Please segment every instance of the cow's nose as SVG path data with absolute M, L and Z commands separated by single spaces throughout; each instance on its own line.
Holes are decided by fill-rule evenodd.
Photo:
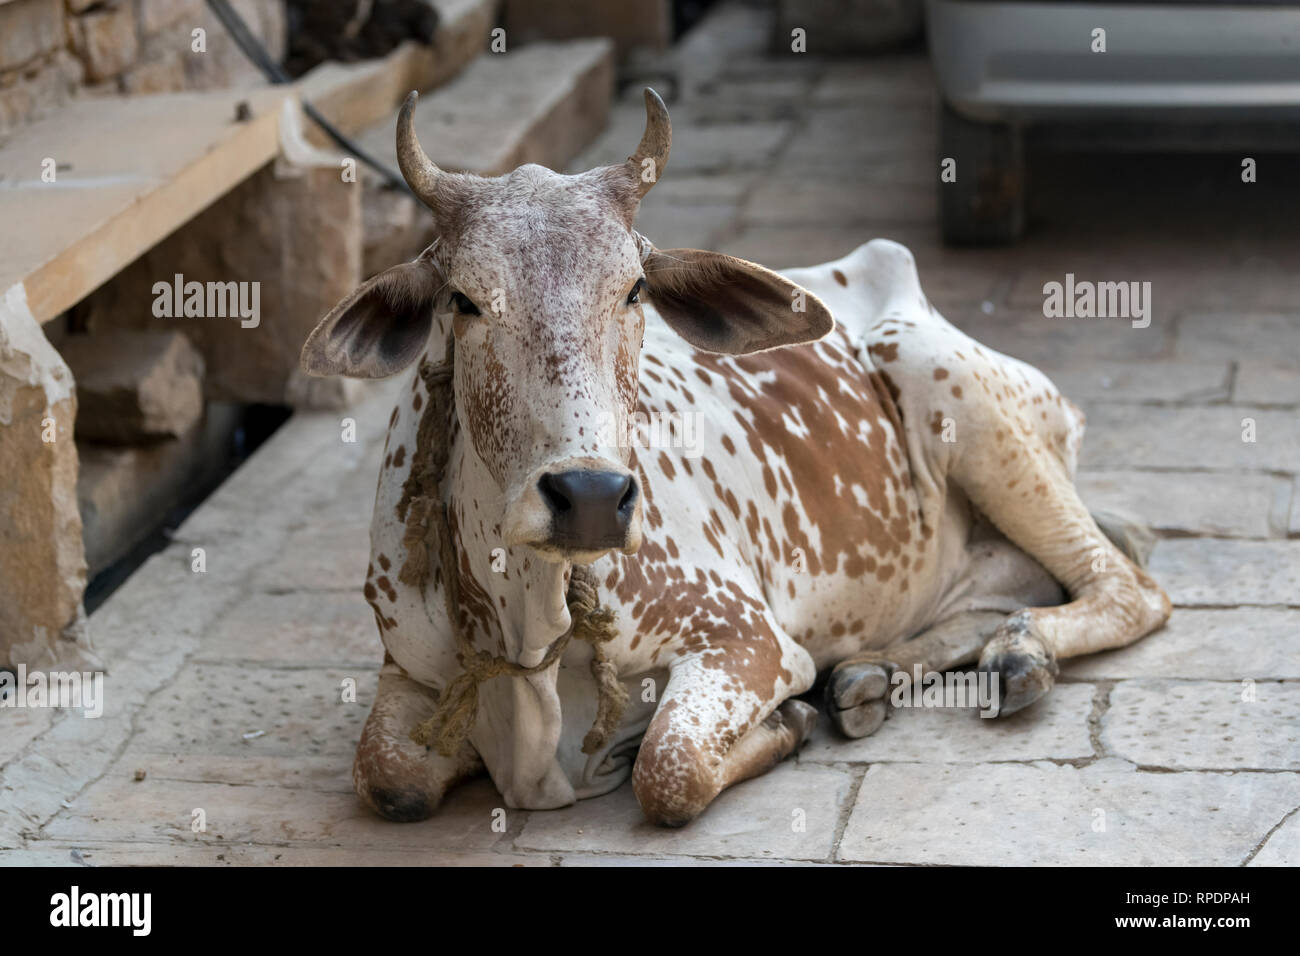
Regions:
M 539 479 L 538 488 L 552 515 L 551 542 L 557 546 L 588 550 L 623 547 L 635 508 L 638 491 L 632 476 L 615 472 L 582 469 L 546 474 Z

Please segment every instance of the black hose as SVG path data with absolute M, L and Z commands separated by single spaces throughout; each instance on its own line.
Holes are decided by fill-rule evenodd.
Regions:
M 232 8 L 227 0 L 207 0 L 207 4 L 243 53 L 264 75 L 274 86 L 292 83 L 292 79 L 251 32 L 241 16 Z M 355 156 L 382 176 L 389 188 L 398 189 L 414 197 L 413 192 L 400 174 L 378 160 L 333 125 L 309 101 L 301 100 L 303 110 L 338 146 Z

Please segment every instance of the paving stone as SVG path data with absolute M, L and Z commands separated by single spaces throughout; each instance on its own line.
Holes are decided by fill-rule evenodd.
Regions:
M 393 825 L 366 808 L 354 794 L 215 784 L 191 784 L 164 780 L 136 782 L 122 775 L 97 782 L 75 805 L 45 827 L 44 839 L 90 846 L 97 843 L 156 842 L 163 839 L 211 847 L 245 843 L 361 847 L 377 851 L 400 850 L 428 852 L 433 859 L 460 853 L 487 851 L 502 841 L 505 834 L 493 831 L 493 810 L 503 805 L 488 781 L 479 780 L 454 790 L 431 819 L 412 826 Z M 195 808 L 205 811 L 207 831 L 195 834 L 191 828 Z
M 1083 281 L 1100 282 L 1149 283 L 1148 313 L 1153 323 L 1176 326 L 1187 309 L 1204 308 L 1207 301 L 1220 302 L 1229 307 L 1234 295 L 1239 300 L 1237 273 L 1219 263 L 1206 262 L 1204 250 L 1182 245 L 1161 255 L 1153 256 L 1150 245 L 1121 241 L 1113 247 L 1100 245 L 1094 237 L 1078 236 L 1072 246 L 1024 258 L 1008 293 L 1008 304 L 1014 307 L 1042 307 L 1045 299 L 1044 285 L 1052 281 L 1064 283 L 1068 272 L 1074 274 L 1076 284 Z M 1178 353 L 1180 358 L 1219 359 L 1226 352 L 1210 350 L 1195 354 Z
M 669 163 L 663 177 L 712 173 L 729 173 L 733 171 L 762 168 L 774 155 L 793 131 L 794 124 L 787 121 L 714 123 L 705 125 L 692 123 L 691 110 L 674 106 L 670 107 L 673 130 L 673 143 Z M 577 170 L 624 162 L 639 141 L 645 126 L 645 111 L 643 103 L 624 103 L 611 113 L 609 126 L 593 146 L 574 159 L 569 168 Z
M 772 858 L 822 860 L 830 854 L 841 805 L 848 792 L 851 779 L 849 773 L 824 767 L 798 767 L 787 761 L 765 775 L 724 791 L 702 816 L 683 829 L 671 830 L 656 827 L 646 821 L 628 784 L 603 797 L 560 810 L 530 815 L 514 846 L 521 849 L 632 854 Z M 804 832 L 794 830 L 801 818 L 806 828 Z
M 865 230 L 885 228 L 892 223 L 928 223 L 935 219 L 937 197 L 932 183 L 915 184 L 894 183 L 875 189 L 848 188 L 833 178 L 805 177 L 784 178 L 772 176 L 762 182 L 742 209 L 743 222 L 759 224 L 801 224 L 835 222 L 862 222 Z
M 342 793 L 354 793 L 351 777 L 352 760 L 341 746 L 324 755 L 286 753 L 282 752 L 257 753 L 255 741 L 239 755 L 176 752 L 149 750 L 144 744 L 132 742 L 124 751 L 110 772 L 135 782 L 136 771 L 144 771 L 144 780 L 164 780 L 191 783 L 227 784 L 241 786 L 266 786 L 273 780 L 276 787 Z
M 52 733 L 57 733 L 63 724 L 68 724 L 75 733 L 65 734 L 58 740 L 39 739 L 24 756 L 7 764 L 0 772 L 0 848 L 13 848 L 21 845 L 64 808 L 64 804 L 78 799 L 78 794 L 112 765 L 116 753 L 128 738 L 130 731 L 129 721 L 122 719 L 68 717 L 53 724 Z
M 813 91 L 813 102 L 816 106 L 876 103 L 896 105 L 907 103 L 929 107 L 933 94 L 933 75 L 928 59 L 923 57 L 883 55 L 830 63 Z
M 1091 364 L 1124 360 L 1150 361 L 1164 357 L 1172 346 L 1172 324 L 1160 325 L 1154 322 L 1148 328 L 1134 329 L 1126 319 L 1073 319 L 1044 317 L 1040 311 L 1018 311 L 998 308 L 993 314 L 971 313 L 945 316 L 967 334 L 986 346 L 1035 365 L 1059 366 L 1077 362 Z
M 153 752 L 233 756 L 256 755 L 339 755 L 341 759 L 350 759 L 371 704 L 377 682 L 377 668 L 284 670 L 248 665 L 188 664 L 169 687 L 151 702 L 149 719 L 140 729 L 132 742 L 141 749 Z M 356 702 L 342 701 L 342 682 L 346 677 L 356 680 Z M 244 734 L 262 734 L 245 740 Z
M 325 593 L 305 592 L 272 595 L 255 594 L 242 601 L 212 627 L 193 659 L 205 662 L 252 662 L 281 667 L 363 666 L 377 668 L 382 661 L 383 650 L 373 613 L 358 590 L 354 592 Z
M 1293 538 L 1300 537 L 1300 477 L 1297 477 L 1293 485 L 1290 507 L 1290 516 L 1288 530 L 1289 536 Z
M 1179 469 L 1213 469 L 1300 472 L 1300 431 L 1291 412 L 1226 406 L 1195 408 L 1085 404 L 1089 422 L 1080 460 L 1081 467 L 1089 470 L 1136 468 Z M 1250 426 L 1242 423 L 1247 419 L 1254 421 L 1255 442 L 1241 440 Z
M 1173 534 L 1255 538 L 1266 538 L 1281 528 L 1291 490 L 1287 480 L 1268 475 L 1223 473 L 1185 473 L 1122 471 L 1083 471 L 1076 476 L 1075 484 L 1084 503 L 1093 511 L 1104 510 L 1130 515 L 1160 531 Z
M 49 729 L 58 714 L 58 710 L 51 708 L 13 707 L 0 709 L 0 768 L 17 756 L 32 740 Z
M 754 261 L 776 270 L 815 265 L 841 258 L 872 238 L 876 238 L 859 226 L 785 227 L 747 225 L 737 230 L 736 234 L 717 245 L 717 251 Z M 888 233 L 882 238 L 891 238 Z
M 1178 356 L 1186 358 L 1215 358 L 1228 355 L 1240 360 L 1275 362 L 1288 356 L 1300 375 L 1300 315 L 1293 312 L 1246 313 L 1245 312 L 1192 312 L 1182 315 L 1179 320 L 1176 349 Z
M 75 845 L 68 841 L 41 841 L 26 849 L 0 851 L 0 866 L 67 866 L 84 865 L 100 867 L 159 866 L 261 866 L 366 867 L 389 866 L 502 866 L 547 867 L 555 865 L 550 855 L 468 851 L 447 853 L 430 850 L 406 850 L 402 848 L 371 849 L 352 846 L 306 847 L 275 845 L 266 846 L 214 843 L 210 845 L 142 843 L 120 843 Z M 84 864 L 79 864 L 72 856 L 74 849 Z
M 1273 682 L 1178 682 L 1162 680 L 1123 681 L 1112 688 L 1109 707 L 1101 718 L 1101 742 L 1106 752 L 1143 766 L 1170 769 L 1231 769 L 1300 770 L 1300 686 Z M 1242 699 L 1253 694 L 1254 700 Z
M 631 856 L 612 854 L 565 854 L 558 857 L 558 865 L 562 867 L 667 867 L 696 866 L 706 863 L 711 867 L 749 867 L 753 866 L 768 867 L 814 867 L 831 865 L 811 861 L 766 859 L 757 860 L 741 859 L 704 859 L 688 856 Z M 0 854 L 0 866 L 5 858 Z
M 278 556 L 258 578 L 257 585 L 265 591 L 317 591 L 336 590 L 359 594 L 365 580 L 370 551 L 369 530 L 371 517 L 339 516 L 334 521 L 327 515 L 323 521 L 311 524 L 291 533 L 285 540 Z
M 1293 812 L 1277 830 L 1271 834 L 1256 856 L 1249 862 L 1248 866 L 1300 866 L 1300 813 Z
M 636 229 L 661 249 L 680 248 L 697 248 L 710 249 L 714 247 L 716 237 L 724 233 L 736 217 L 738 207 L 734 205 L 703 204 L 690 206 L 660 204 L 644 208 L 637 218 Z
M 924 764 L 871 766 L 865 775 L 840 846 L 838 860 L 889 863 L 976 865 L 1206 866 L 1239 864 L 1294 804 L 1300 776 L 1288 773 L 1148 773 L 1118 759 L 1106 759 L 1082 768 L 1044 763 L 971 766 Z M 1105 832 L 1093 830 L 1104 822 Z
M 929 169 L 934 169 L 934 142 L 936 123 L 930 106 L 863 105 L 809 110 L 806 120 L 793 134 L 781 157 L 782 162 L 811 176 L 829 174 L 838 175 L 846 185 L 852 181 L 855 171 L 887 158 L 909 158 Z
M 1149 572 L 1165 589 L 1176 606 L 1283 605 L 1291 607 L 1300 606 L 1300 541 L 1242 541 L 1223 539 L 1179 539 L 1162 541 L 1153 554 Z
M 364 518 L 369 519 L 388 421 L 403 384 L 397 376 L 368 391 L 364 399 L 347 412 L 297 412 L 176 531 L 175 540 L 199 544 L 219 542 L 246 567 L 259 566 L 276 553 L 288 527 L 302 524 L 305 516 L 323 505 L 338 511 L 341 501 L 356 505 L 356 498 L 339 499 L 340 484 L 355 476 L 368 486 L 369 501 L 363 507 Z M 344 419 L 355 425 L 355 442 L 344 441 Z
M 1176 608 L 1166 627 L 1124 648 L 1061 661 L 1063 678 L 1083 680 L 1107 680 L 1140 677 L 1238 681 L 1244 678 L 1267 679 L 1300 679 L 1300 610 L 1264 608 L 1198 609 Z
M 1292 406 L 1300 404 L 1300 369 L 1294 364 L 1289 365 L 1258 361 L 1240 361 L 1237 365 L 1233 391 L 1233 402 L 1249 405 L 1285 405 Z M 1292 350 L 1300 350 L 1300 343 L 1296 343 Z
M 813 737 L 799 754 L 799 763 L 869 762 L 978 763 L 997 761 L 1086 758 L 1095 755 L 1089 736 L 1088 721 L 1095 689 L 1089 684 L 1065 684 L 1056 686 L 1040 703 L 1003 719 L 979 717 L 978 708 L 891 708 L 887 721 L 873 735 L 855 740 L 846 739 L 831 727 L 823 713 Z
M 1136 403 L 1140 402 L 1198 404 L 1228 400 L 1229 395 L 1230 366 L 1226 361 L 1210 362 L 1191 362 L 1169 361 L 1139 363 L 1119 361 L 1092 363 L 1067 362 L 1040 367 L 1062 392 L 1077 402 L 1081 400 Z

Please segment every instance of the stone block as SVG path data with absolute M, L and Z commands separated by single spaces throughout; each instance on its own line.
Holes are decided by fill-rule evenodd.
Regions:
M 263 168 L 93 293 L 79 307 L 92 334 L 125 329 L 184 332 L 203 355 L 206 367 L 205 390 L 208 399 L 281 405 L 290 400 L 290 384 L 296 380 L 302 344 L 319 319 L 361 282 L 361 190 L 359 184 L 343 182 L 337 161 L 303 166 L 279 162 Z M 201 316 L 175 317 L 175 294 L 161 293 L 172 302 L 172 317 L 155 315 L 156 283 L 174 288 L 179 274 L 183 292 L 188 283 L 202 283 L 205 293 Z M 212 289 L 227 290 L 235 282 L 241 308 L 231 308 L 228 291 L 213 300 Z
M 87 81 L 92 83 L 106 81 L 122 73 L 135 62 L 138 50 L 134 12 L 130 4 L 123 3 L 115 6 L 103 6 L 89 11 L 71 20 L 71 33 L 74 50 L 85 66 Z
M 24 2 L 0 4 L 0 72 L 24 65 L 61 47 L 64 42 L 64 12 L 62 0 L 24 0 Z
M 188 433 L 203 415 L 203 360 L 181 332 L 110 331 L 101 335 L 69 336 L 59 347 L 77 382 L 78 408 L 76 431 L 78 439 L 107 443 L 132 444 L 164 438 L 178 438 Z
M 78 456 L 73 436 L 77 404 L 71 372 L 31 316 L 21 284 L 6 292 L 0 302 L 0 457 L 5 469 L 5 493 L 0 496 L 0 666 L 39 668 L 94 656 L 85 637 L 82 602 L 86 573 L 76 495 Z

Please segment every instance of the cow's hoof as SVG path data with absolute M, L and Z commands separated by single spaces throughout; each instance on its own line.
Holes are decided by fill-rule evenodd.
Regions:
M 1059 670 L 1054 655 L 1043 639 L 1034 631 L 1030 614 L 1021 611 L 1009 618 L 995 633 L 982 652 L 979 665 L 979 673 L 997 677 L 997 688 L 993 696 L 996 716 L 1006 716 L 1029 706 L 1047 693 L 1053 686 Z
M 790 728 L 795 738 L 793 753 L 797 751 L 810 737 L 815 728 L 818 715 L 817 708 L 805 702 L 791 699 L 783 702 L 773 716 L 778 715 L 781 723 Z
M 887 696 L 890 684 L 890 664 L 856 660 L 848 660 L 835 667 L 827 682 L 825 696 L 826 708 L 834 725 L 847 737 L 856 738 L 868 736 L 879 728 L 887 716 Z

